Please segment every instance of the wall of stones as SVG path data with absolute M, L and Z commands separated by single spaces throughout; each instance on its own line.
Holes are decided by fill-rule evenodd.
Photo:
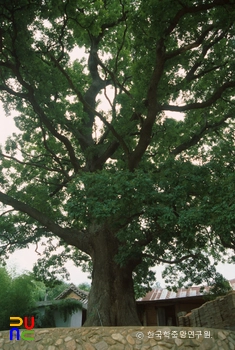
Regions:
M 192 312 L 184 316 L 179 317 L 179 326 L 202 327 L 209 327 L 218 329 L 222 329 L 235 330 L 235 290 L 223 297 L 219 297 L 212 301 L 207 302 L 200 307 L 192 310 Z
M 85 328 L 62 328 L 40 329 L 34 329 L 34 340 L 9 340 L 9 331 L 4 331 L 0 332 L 0 350 L 6 350 L 10 349 L 19 350 L 130 350 L 134 349 L 149 350 L 209 350 L 235 350 L 235 331 L 230 331 L 220 330 L 205 328 L 185 327 L 107 327 Z

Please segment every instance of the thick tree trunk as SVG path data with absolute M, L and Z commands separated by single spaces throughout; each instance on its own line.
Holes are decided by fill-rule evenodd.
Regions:
M 114 261 L 114 257 L 117 252 L 117 243 L 115 238 L 100 236 L 94 241 L 93 265 L 92 284 L 88 302 L 87 319 L 84 326 L 125 326 L 140 325 L 140 321 L 137 314 L 132 277 L 132 270 L 131 266 L 120 267 Z

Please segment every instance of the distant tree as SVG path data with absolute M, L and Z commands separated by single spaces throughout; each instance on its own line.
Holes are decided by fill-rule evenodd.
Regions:
M 10 300 L 8 297 L 8 293 L 10 288 L 11 282 L 11 278 L 9 274 L 5 268 L 4 267 L 0 267 L 0 330 L 9 329 L 9 311 L 8 311 L 10 307 Z
M 35 280 L 35 277 L 32 273 L 32 282 L 34 286 L 34 300 L 37 301 L 41 301 L 45 300 L 46 292 L 46 288 L 45 284 L 41 281 L 39 281 Z
M 92 268 L 92 282 L 89 296 L 87 326 L 99 326 L 101 318 L 103 326 L 140 325 L 137 315 L 133 279 L 148 289 L 153 279 L 150 268 L 158 264 L 167 264 L 164 276 L 166 281 L 179 286 L 213 280 L 216 270 L 210 259 L 221 261 L 228 252 L 232 256 L 235 246 L 235 139 L 234 135 L 235 117 L 235 4 L 234 0 L 36 0 L 0 0 L 0 97 L 6 112 L 18 110 L 15 122 L 20 132 L 11 136 L 0 151 L 0 200 L 3 204 L 0 220 L 0 250 L 3 257 L 13 251 L 44 239 L 45 249 L 37 264 L 37 275 L 53 281 L 67 273 L 63 265 L 70 258 L 79 266 L 89 263 Z
M 34 314 L 35 306 L 35 290 L 31 275 L 26 273 L 16 277 L 11 277 L 5 268 L 1 267 L 0 270 L 0 328 L 2 330 L 11 328 L 9 327 L 10 320 L 10 316 L 18 316 L 23 318 L 25 316 L 31 316 Z
M 209 291 L 205 292 L 204 293 L 205 299 L 208 300 L 213 300 L 218 297 L 220 296 L 224 296 L 225 295 L 233 290 L 228 280 L 225 279 L 221 274 L 217 274 L 214 279 L 210 282 L 209 287 L 210 287 Z
M 55 285 L 54 287 L 48 288 L 48 286 L 46 290 L 47 296 L 47 300 L 51 300 L 51 301 L 53 300 L 61 293 L 69 287 L 69 284 L 65 282 L 60 282 L 62 283 Z
M 84 283 L 80 283 L 78 286 L 78 288 L 87 292 L 89 292 L 91 288 L 91 285 L 87 282 L 82 282 Z

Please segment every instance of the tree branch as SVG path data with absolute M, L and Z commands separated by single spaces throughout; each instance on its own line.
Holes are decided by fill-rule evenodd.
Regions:
M 10 94 L 17 97 L 24 99 L 26 99 L 28 95 L 27 93 L 18 92 L 10 88 L 6 85 L 1 84 L 0 86 L 0 90 L 3 91 L 5 91 Z
M 37 167 L 37 168 L 41 168 L 48 171 L 54 172 L 61 173 L 61 170 L 57 168 L 52 168 L 45 166 L 42 165 L 37 162 L 27 162 L 21 161 L 18 159 L 12 156 L 7 155 L 2 153 L 0 153 L 0 157 L 13 160 L 13 161 L 23 165 Z
M 210 72 L 223 66 L 226 65 L 227 62 L 226 61 L 222 64 L 214 66 L 213 66 L 210 68 L 206 69 L 202 72 L 197 75 L 194 75 L 195 71 L 200 67 L 204 60 L 206 55 L 210 48 L 211 48 L 225 37 L 225 35 L 228 31 L 228 30 L 231 26 L 230 25 L 227 29 L 227 30 L 223 31 L 221 34 L 212 41 L 207 44 L 202 46 L 202 48 L 201 57 L 197 60 L 193 66 L 187 74 L 185 78 L 187 81 L 188 82 L 199 78 Z M 217 31 L 212 35 L 214 36 L 219 32 Z
M 6 214 L 10 212 L 12 212 L 16 209 L 11 209 L 9 210 L 8 210 L 0 214 L 0 217 L 5 215 Z
M 230 249 L 234 250 L 235 253 L 235 239 L 233 240 L 232 241 L 231 237 L 228 239 L 224 237 L 221 235 L 219 235 L 220 237 L 221 242 L 224 247 Z
M 115 74 L 109 69 L 108 69 L 100 59 L 99 57 L 99 64 L 102 69 L 107 73 L 108 73 L 112 80 L 114 84 L 114 86 L 118 86 L 120 89 L 120 91 L 124 91 L 127 95 L 128 96 L 132 99 L 133 99 L 133 97 L 129 91 L 125 88 L 123 83 L 121 84 L 118 80 Z M 130 78 L 130 77 L 124 79 L 124 82 Z
M 209 125 L 206 122 L 205 124 L 199 132 L 195 134 L 187 141 L 178 146 L 173 150 L 169 153 L 175 156 L 188 149 L 197 144 L 201 139 L 204 135 L 211 131 L 215 130 L 225 123 L 225 121 L 231 117 L 232 117 L 232 112 L 230 112 L 230 113 L 224 116 L 219 122 Z
M 210 25 L 202 32 L 198 39 L 190 44 L 183 46 L 178 49 L 171 52 L 167 52 L 165 58 L 166 56 L 166 60 L 170 59 L 176 56 L 180 55 L 180 54 L 192 49 L 193 48 L 200 46 L 203 41 L 207 35 L 214 27 L 214 25 Z
M 8 205 L 12 207 L 16 210 L 25 213 L 32 218 L 45 227 L 50 231 L 59 237 L 68 244 L 70 244 L 80 249 L 90 255 L 90 247 L 87 235 L 85 231 L 81 231 L 74 229 L 68 228 L 64 228 L 57 224 L 52 220 L 44 213 L 41 212 L 29 205 L 17 200 L 10 196 L 0 191 L 0 200 L 3 204 Z
M 190 6 L 192 7 L 185 6 L 177 12 L 175 16 L 172 20 L 170 24 L 167 29 L 166 29 L 164 34 L 167 36 L 171 34 L 171 32 L 175 29 L 182 17 L 183 17 L 187 14 L 192 14 L 208 10 L 218 6 L 223 6 L 227 4 L 231 4 L 230 0 L 215 0 L 211 3 L 200 4 L 196 6 Z
M 107 160 L 107 159 L 112 157 L 112 156 L 118 148 L 120 144 L 119 143 L 118 141 L 114 140 L 113 142 L 109 144 L 105 151 L 101 154 L 95 162 L 94 164 L 95 168 L 101 170 L 103 165 Z
M 75 154 L 74 148 L 68 138 L 58 132 L 54 127 L 42 109 L 37 102 L 32 91 L 28 94 L 28 100 L 31 104 L 33 108 L 33 109 L 41 121 L 47 128 L 52 134 L 57 139 L 63 143 L 68 152 L 69 157 L 72 165 L 76 173 L 80 168 L 79 162 Z
M 19 93 L 15 91 L 4 85 L 0 86 L 3 90 L 14 96 L 22 98 L 28 101 L 39 118 L 48 129 L 57 139 L 63 143 L 67 150 L 72 164 L 76 173 L 79 170 L 80 166 L 71 143 L 68 138 L 58 132 L 47 117 L 42 109 L 37 102 L 34 95 L 34 90 L 33 86 L 27 83 L 22 77 L 19 70 L 20 64 L 17 57 L 15 66 L 8 64 L 10 69 L 12 70 L 20 84 L 29 92 L 25 93 Z
M 186 75 L 185 79 L 188 82 L 198 79 L 204 76 L 209 73 L 219 69 L 227 65 L 228 61 L 225 61 L 225 62 L 219 65 L 213 66 L 204 70 L 203 71 L 196 75 L 193 73 L 193 69 Z M 199 64 L 196 68 L 196 64 L 194 68 L 195 68 L 194 72 L 199 68 L 201 64 Z
M 46 150 L 51 154 L 54 159 L 59 165 L 61 170 L 60 169 L 60 173 L 61 173 L 67 178 L 69 178 L 69 176 L 67 172 L 66 172 L 62 163 L 59 158 L 48 146 L 46 139 L 46 134 L 41 121 L 40 121 L 43 138 L 43 143 Z
M 194 258 L 193 259 L 200 257 L 199 256 L 198 254 L 190 254 L 186 255 L 181 258 L 173 260 L 168 260 L 159 258 L 154 256 L 150 254 L 142 254 L 142 257 L 150 258 L 156 262 L 158 262 L 168 264 L 178 264 L 190 258 Z
M 68 82 L 70 87 L 76 94 L 81 103 L 83 104 L 84 110 L 89 111 L 94 115 L 96 115 L 112 133 L 119 142 L 125 153 L 127 155 L 129 154 L 129 150 L 125 142 L 112 125 L 107 121 L 103 115 L 94 109 L 87 101 L 82 95 L 80 91 L 77 89 L 72 80 L 68 74 L 55 59 L 55 58 L 51 56 L 51 57 L 57 66 L 58 68 L 65 77 Z
M 165 48 L 163 39 L 160 39 L 156 44 L 156 58 L 153 72 L 151 78 L 148 90 L 147 97 L 147 107 L 148 107 L 146 120 L 144 120 L 141 128 L 140 133 L 139 141 L 135 149 L 131 154 L 129 158 L 129 162 L 128 166 L 130 171 L 133 171 L 138 165 L 142 157 L 150 143 L 152 134 L 152 130 L 158 111 L 160 111 L 159 107 L 156 101 L 157 99 L 157 88 L 163 72 L 165 63 Z
M 212 105 L 222 96 L 223 92 L 230 88 L 231 88 L 235 87 L 235 81 L 230 81 L 223 84 L 223 85 L 218 88 L 218 90 L 213 93 L 211 97 L 206 100 L 207 101 L 201 102 L 189 103 L 189 104 L 181 106 L 172 105 L 168 105 L 166 104 L 162 106 L 162 110 L 165 110 L 177 112 L 182 112 L 195 109 L 199 109 L 209 107 Z

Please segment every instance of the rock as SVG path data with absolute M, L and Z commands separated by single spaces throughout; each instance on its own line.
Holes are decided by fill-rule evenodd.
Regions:
M 63 340 L 66 342 L 67 342 L 73 339 L 70 335 L 69 337 L 67 337 Z
M 111 335 L 112 338 L 117 341 L 124 344 L 124 341 L 126 344 L 126 342 L 123 336 L 119 333 L 115 333 Z
M 88 343 L 84 343 L 83 347 L 84 345 L 84 350 L 95 350 L 95 348 L 93 347 L 94 346 Z
M 95 345 L 96 350 L 106 350 L 110 347 L 109 346 L 105 341 L 101 341 L 96 344 Z
M 177 339 L 176 337 L 175 342 L 177 346 L 181 346 L 183 344 L 183 340 L 178 338 Z
M 126 338 L 129 344 L 134 345 L 135 343 L 135 342 L 134 338 L 130 335 L 128 334 Z
M 222 340 L 226 339 L 227 336 L 221 331 L 218 332 L 218 337 Z
M 40 334 L 38 335 L 49 333 L 49 330 L 45 329 L 40 331 L 36 334 Z
M 68 341 L 65 345 L 65 346 L 67 350 L 76 350 L 77 349 L 77 345 L 75 341 L 76 340 L 72 340 Z

